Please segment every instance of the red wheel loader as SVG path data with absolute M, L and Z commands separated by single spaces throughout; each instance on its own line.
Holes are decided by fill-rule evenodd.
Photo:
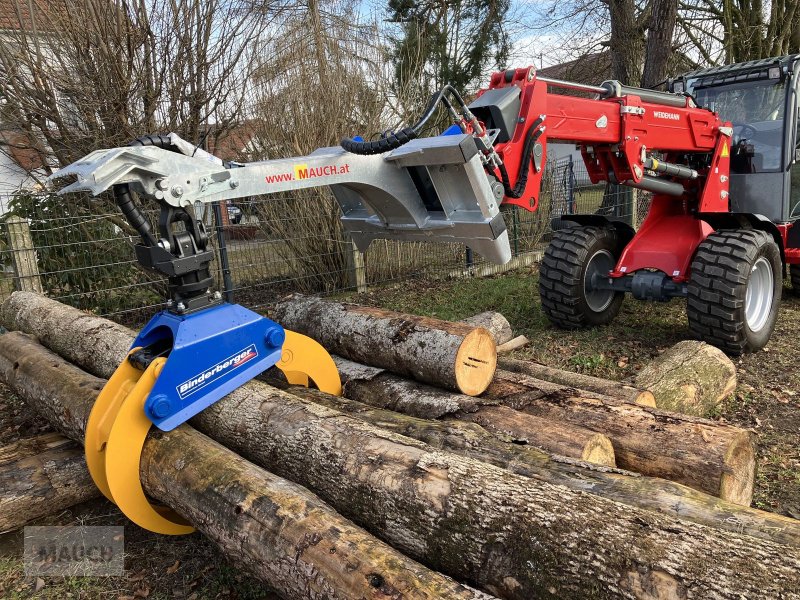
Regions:
M 549 137 L 579 143 L 592 182 L 608 181 L 652 192 L 651 208 L 637 232 L 626 222 L 592 214 L 562 216 L 573 226 L 556 231 L 541 263 L 540 292 L 544 313 L 559 327 L 576 328 L 606 324 L 617 315 L 626 292 L 641 300 L 667 301 L 675 297 L 686 297 L 689 326 L 699 338 L 733 355 L 765 347 L 775 326 L 785 267 L 789 269 L 794 293 L 800 294 L 800 227 L 793 227 L 800 215 L 800 169 L 798 163 L 798 55 L 695 71 L 670 82 L 670 94 L 603 84 L 604 91 L 582 114 L 583 100 L 548 95 Z M 615 121 L 612 134 L 603 136 L 595 125 Z M 620 111 L 612 117 L 600 107 L 614 102 Z

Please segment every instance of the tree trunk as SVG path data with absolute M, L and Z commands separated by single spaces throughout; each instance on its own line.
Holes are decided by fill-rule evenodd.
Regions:
M 631 471 L 672 480 L 747 507 L 752 500 L 755 471 L 755 450 L 753 433 L 740 428 L 678 413 L 672 413 L 609 398 L 585 398 L 560 389 L 549 393 L 536 382 L 526 382 L 526 376 L 499 370 L 486 396 L 500 401 L 507 406 L 547 419 L 570 423 L 606 435 L 614 446 L 618 466 Z
M 474 424 L 453 420 L 434 421 L 412 417 L 389 410 L 380 409 L 352 400 L 331 396 L 316 390 L 283 384 L 291 394 L 349 414 L 374 425 L 424 442 L 437 449 L 450 451 L 501 467 L 514 473 L 578 491 L 585 491 L 632 507 L 661 513 L 705 525 L 792 546 L 800 546 L 800 521 L 779 515 L 734 504 L 667 480 L 645 477 L 635 473 L 593 465 L 550 455 L 530 446 L 511 444 Z
M 416 563 L 363 531 L 307 490 L 250 463 L 187 425 L 166 433 L 155 431 L 147 440 L 142 453 L 140 474 L 146 493 L 176 510 L 210 538 L 231 561 L 244 567 L 288 598 L 442 598 L 488 598 Z M 89 412 L 104 381 L 79 370 L 23 334 L 11 333 L 0 337 L 0 378 L 53 425 L 75 441 L 82 441 Z
M 634 0 L 607 0 L 611 27 L 609 44 L 612 66 L 612 77 L 624 85 L 639 86 L 641 82 L 641 72 L 644 47 L 644 40 L 643 31 L 636 16 L 637 8 Z
M 606 435 L 614 445 L 617 464 L 630 470 L 638 470 L 646 459 L 649 468 L 639 472 L 676 481 L 747 506 L 751 502 L 754 473 L 754 452 L 750 434 L 729 426 L 620 403 L 620 408 L 611 400 L 587 400 L 572 393 L 564 393 L 565 386 L 536 382 L 536 387 L 527 384 L 524 376 L 499 371 L 489 391 L 496 399 L 513 408 L 528 406 L 531 413 L 538 397 L 543 400 L 537 404 L 547 411 L 551 420 L 573 419 L 575 424 Z M 93 316 L 33 293 L 16 292 L 1 305 L 0 316 L 5 327 L 35 333 L 47 344 L 71 361 L 99 376 L 108 377 L 125 357 L 134 337 L 132 331 L 105 319 Z M 501 380 L 507 380 L 513 391 L 506 386 L 501 393 L 494 394 Z M 675 440 L 701 453 L 698 457 L 688 453 Z M 626 414 L 634 415 L 631 421 L 618 421 Z M 506 364 L 534 364 L 521 361 L 502 361 Z M 723 436 L 710 432 L 725 429 Z M 725 437 L 729 442 L 723 453 Z
M 496 379 L 483 398 L 470 398 L 400 378 L 389 373 L 336 358 L 337 366 L 343 379 L 345 396 L 363 403 L 423 418 L 440 418 L 448 416 L 474 422 L 493 432 L 543 448 L 552 453 L 587 459 L 569 445 L 571 436 L 588 443 L 592 433 L 601 433 L 610 440 L 618 466 L 631 471 L 675 481 L 747 507 L 751 503 L 755 465 L 755 454 L 750 433 L 734 427 L 660 411 L 655 411 L 609 398 L 576 396 L 573 390 L 545 382 L 532 383 L 528 377 L 499 370 Z M 513 414 L 525 411 L 538 418 L 534 421 L 523 419 Z M 625 451 L 625 463 L 618 455 Z
M 433 449 L 417 441 L 377 428 L 252 380 L 192 420 L 225 445 L 312 488 L 334 506 L 424 562 L 508 598 L 596 596 L 601 581 L 603 597 L 651 598 L 656 597 L 736 598 L 800 592 L 800 549 L 699 525 L 516 475 L 485 463 Z M 97 380 L 70 381 L 64 374 L 76 371 L 41 349 L 25 352 L 17 334 L 0 336 L 0 376 L 19 391 L 30 385 L 44 393 L 25 393 L 27 399 L 58 420 L 74 421 L 74 414 L 86 414 L 88 402 L 82 411 L 59 404 L 65 397 L 95 395 L 91 388 Z M 145 481 L 155 497 L 192 517 L 186 491 L 198 477 L 215 495 L 240 486 L 241 473 L 228 471 L 227 462 L 241 460 L 234 455 L 205 464 L 182 434 L 186 428 L 155 436 L 172 440 L 163 459 L 147 448 L 144 459 Z M 213 520 L 215 499 L 208 506 L 198 503 L 199 516 L 211 535 L 231 524 L 234 504 L 224 520 Z M 274 542 L 252 535 L 235 539 L 236 544 L 257 544 L 262 555 Z M 222 470 L 226 486 L 212 486 Z M 262 503 L 245 503 L 244 516 Z M 319 543 L 313 549 L 326 554 L 330 545 Z M 261 556 L 261 569 L 276 568 Z M 272 517 L 258 516 L 274 524 L 275 505 Z M 297 527 L 290 514 L 287 526 Z M 187 475 L 173 466 L 184 465 Z
M 590 391 L 599 394 L 642 405 L 655 407 L 655 400 L 652 393 L 622 383 L 550 367 L 529 361 L 501 357 L 498 361 L 498 368 L 574 388 Z
M 490 432 L 510 439 L 515 444 L 524 443 L 538 447 L 550 453 L 583 460 L 592 463 L 612 467 L 616 466 L 614 449 L 612 444 L 606 436 L 569 423 L 543 419 L 503 406 L 482 406 L 474 412 L 455 414 L 456 418 L 477 424 Z
M 486 311 L 467 318 L 460 321 L 474 327 L 482 327 L 490 332 L 495 341 L 498 346 L 510 341 L 514 337 L 510 323 L 501 313 L 492 311 Z
M 470 395 L 477 395 L 483 392 L 491 381 L 496 365 L 496 345 L 489 331 L 462 323 L 456 323 L 349 304 L 329 302 L 313 297 L 293 296 L 278 303 L 274 310 L 275 320 L 287 328 L 310 336 L 318 341 L 329 351 L 355 361 L 387 369 L 404 376 Z
M 662 82 L 667 74 L 667 66 L 672 53 L 672 42 L 677 16 L 678 0 L 653 0 L 651 16 L 649 22 L 646 45 L 644 67 L 642 78 L 642 88 L 653 88 Z
M 99 492 L 87 471 L 82 448 L 77 444 L 56 433 L 49 433 L 21 440 L 0 448 L 0 533 L 19 528 L 29 522 L 99 496 Z

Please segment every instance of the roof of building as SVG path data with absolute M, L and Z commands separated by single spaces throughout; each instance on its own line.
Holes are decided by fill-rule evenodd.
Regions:
M 51 16 L 57 15 L 68 9 L 67 0 L 0 0 L 0 30 L 30 30 L 35 22 L 37 30 L 46 30 L 50 28 Z
M 577 59 L 537 70 L 539 75 L 553 79 L 557 79 L 592 85 L 598 85 L 604 81 L 611 79 L 611 52 L 607 50 L 602 52 L 590 53 Z

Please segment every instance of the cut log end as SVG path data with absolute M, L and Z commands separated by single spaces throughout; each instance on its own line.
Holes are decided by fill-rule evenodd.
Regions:
M 755 449 L 752 434 L 746 431 L 735 437 L 728 448 L 724 458 L 724 471 L 721 477 L 719 496 L 723 499 L 744 506 L 750 506 L 753 497 L 755 466 Z
M 598 433 L 590 438 L 585 445 L 581 456 L 582 460 L 595 464 L 611 467 L 616 467 L 616 459 L 613 445 L 607 436 Z
M 471 396 L 476 396 L 484 392 L 490 384 L 493 378 L 497 364 L 496 343 L 491 333 L 484 328 L 477 328 L 465 336 L 458 350 L 455 363 L 455 372 L 456 386 L 461 393 Z
M 644 391 L 640 391 L 634 400 L 634 403 L 638 405 L 653 408 L 657 408 L 656 400 L 654 394 L 651 392 L 646 390 Z

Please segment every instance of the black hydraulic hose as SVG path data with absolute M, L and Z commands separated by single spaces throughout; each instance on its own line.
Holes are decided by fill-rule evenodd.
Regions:
M 447 85 L 432 96 L 422 116 L 414 125 L 384 136 L 377 140 L 365 141 L 358 141 L 352 138 L 345 138 L 341 141 L 341 145 L 345 150 L 354 154 L 365 155 L 371 155 L 383 153 L 397 148 L 418 137 L 429 119 L 433 116 L 439 103 L 444 102 L 448 109 L 452 111 L 452 104 L 446 99 L 446 94 L 451 93 L 461 108 L 465 110 L 466 106 L 459 93 L 451 85 Z
M 145 246 L 151 247 L 156 245 L 148 219 L 134 201 L 128 184 L 118 184 L 113 187 L 114 200 L 129 223 L 139 234 Z M 146 135 L 138 138 L 131 142 L 128 146 L 154 146 L 166 149 L 174 149 L 168 135 Z
M 513 188 L 511 186 L 508 173 L 504 164 L 501 164 L 498 168 L 500 172 L 505 196 L 511 198 L 517 199 L 523 196 L 526 188 L 529 171 L 528 165 L 531 161 L 536 142 L 541 135 L 543 130 L 538 128 L 544 120 L 540 117 L 527 129 L 525 144 L 523 150 L 517 182 Z

